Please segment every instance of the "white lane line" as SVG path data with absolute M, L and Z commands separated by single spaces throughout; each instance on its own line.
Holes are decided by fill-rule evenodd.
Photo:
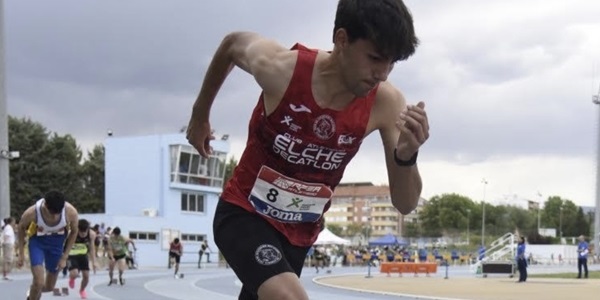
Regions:
M 416 299 L 429 300 L 463 300 L 465 299 L 453 298 L 440 297 L 417 295 L 413 294 L 409 294 L 390 292 L 377 291 L 355 288 L 342 286 L 319 282 L 319 279 L 325 278 L 350 276 L 355 274 L 348 273 L 348 274 L 337 275 L 321 276 L 317 276 L 312 279 L 313 283 L 320 285 L 325 286 L 332 288 L 347 290 L 364 293 L 370 293 L 374 294 L 394 296 L 405 297 Z M 364 275 L 361 272 L 360 275 Z
M 220 300 L 235 300 L 236 297 L 219 293 L 201 288 L 196 285 L 195 282 L 201 279 L 197 277 L 181 279 L 177 279 L 170 276 L 170 277 L 153 280 L 145 283 L 144 288 L 152 293 L 173 299 L 180 300 L 197 300 L 199 295 L 202 295 L 203 299 Z M 206 277 L 202 279 L 206 279 Z
M 95 287 L 101 284 L 102 283 L 92 283 L 91 276 L 90 277 L 90 281 L 88 284 L 88 293 L 89 291 L 88 298 L 91 299 L 96 299 L 109 300 L 113 300 L 111 299 L 101 295 L 95 291 Z M 78 288 L 76 287 L 75 291 L 78 291 Z

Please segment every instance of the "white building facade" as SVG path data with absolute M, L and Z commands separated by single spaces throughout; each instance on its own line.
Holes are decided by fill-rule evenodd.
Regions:
M 211 262 L 217 262 L 218 255 L 212 231 L 212 223 L 217 203 L 222 190 L 227 155 L 229 151 L 229 143 L 225 140 L 216 140 L 211 142 L 213 152 L 208 159 L 201 157 L 195 149 L 188 144 L 184 133 L 176 134 L 127 137 L 109 137 L 105 142 L 105 214 L 81 214 L 80 218 L 87 218 L 92 225 L 104 223 L 106 227 L 120 227 L 122 235 L 132 238 L 137 248 L 136 259 L 140 266 L 167 266 L 169 244 L 176 237 L 181 239 L 184 249 L 181 263 L 196 263 L 198 259 L 198 251 L 202 242 L 206 239 L 211 250 Z M 206 263 L 206 255 L 202 259 Z

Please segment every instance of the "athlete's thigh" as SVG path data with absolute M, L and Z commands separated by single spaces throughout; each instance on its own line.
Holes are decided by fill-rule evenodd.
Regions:
M 78 269 L 81 271 L 88 271 L 90 270 L 89 259 L 87 255 L 82 255 L 77 258 Z
M 35 237 L 31 237 L 28 242 L 28 249 L 30 261 L 30 266 L 33 267 L 39 265 L 43 265 L 44 261 L 44 253 L 42 248 L 37 238 Z
M 295 272 L 288 262 L 281 241 L 282 237 L 273 227 L 260 217 L 234 205 L 225 202 L 221 200 L 218 205 L 213 226 L 216 244 L 228 263 L 242 282 L 245 290 L 255 295 L 260 285 L 273 276 L 288 272 Z
M 79 262 L 78 257 L 79 256 L 69 256 L 68 261 L 68 270 L 80 270 Z
M 125 257 L 121 258 L 116 261 L 117 266 L 119 270 L 119 271 L 123 271 L 126 267 L 126 264 Z
M 40 237 L 40 241 L 42 241 L 42 246 L 44 254 L 45 266 L 46 270 L 51 273 L 58 272 L 57 268 L 60 260 L 63 254 L 63 251 L 65 239 L 65 235 L 52 235 L 48 236 Z

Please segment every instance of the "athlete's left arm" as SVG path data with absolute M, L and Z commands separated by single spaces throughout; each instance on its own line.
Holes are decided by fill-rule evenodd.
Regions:
M 69 253 L 73 246 L 75 242 L 78 232 L 78 213 L 74 206 L 69 203 L 65 203 L 66 217 L 69 229 L 68 235 L 66 241 L 66 246 L 64 247 L 64 251 L 61 259 L 67 261 Z
M 134 251 L 138 251 L 137 250 L 136 246 L 132 239 L 128 238 L 126 240 L 126 244 L 128 243 L 132 245 L 134 249 Z
M 423 102 L 416 105 L 407 105 L 404 96 L 388 82 L 382 82 L 378 90 L 377 98 L 371 113 L 369 129 L 379 129 L 384 148 L 390 191 L 393 205 L 403 214 L 408 214 L 415 209 L 418 203 L 422 189 L 422 180 L 416 163 L 406 165 L 400 165 L 395 161 L 399 160 L 407 162 L 416 157 L 420 146 L 429 138 L 429 125 Z
M 88 249 L 89 249 L 88 253 L 89 261 L 90 261 L 94 271 L 95 271 L 96 267 L 95 261 L 96 253 L 95 245 L 94 241 L 96 240 L 96 234 L 93 230 L 89 230 L 89 234 Z

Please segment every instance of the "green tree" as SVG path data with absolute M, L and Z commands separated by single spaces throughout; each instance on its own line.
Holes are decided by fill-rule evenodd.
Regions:
M 353 238 L 354 237 L 359 236 L 360 232 L 361 233 L 363 226 L 361 223 L 351 223 L 345 228 L 344 232 L 344 236 Z
M 41 173 L 38 172 L 39 167 L 37 161 L 42 156 L 41 152 L 48 142 L 49 134 L 45 127 L 26 118 L 20 119 L 9 116 L 9 144 L 12 150 L 16 150 L 20 152 L 20 158 L 10 161 L 11 211 L 11 216 L 20 216 L 27 207 L 34 203 L 43 193 L 38 183 L 46 180 Z
M 234 158 L 236 157 L 231 157 L 225 167 L 224 177 L 223 184 L 223 189 L 227 183 L 232 176 L 233 174 L 233 172 L 236 167 L 238 163 L 238 161 Z
M 578 236 L 578 231 L 577 220 L 579 208 L 570 200 L 565 200 L 558 196 L 550 196 L 544 204 L 544 208 L 541 216 L 541 220 L 543 227 L 550 228 L 555 228 L 558 236 L 561 236 L 561 228 L 563 237 L 570 236 Z
M 80 213 L 103 213 L 105 208 L 105 168 L 105 149 L 103 145 L 95 145 L 93 149 L 87 153 L 87 160 L 83 163 L 81 171 L 84 189 L 84 193 L 83 197 L 77 206 Z
M 414 238 L 416 237 L 420 237 L 421 235 L 419 223 L 415 222 L 408 222 L 404 224 L 403 235 L 405 237 L 410 237 Z
M 343 228 L 340 225 L 336 224 L 327 224 L 326 227 L 334 234 L 338 236 L 341 236 L 343 232 Z
M 571 237 L 572 236 L 576 236 L 581 235 L 590 236 L 590 224 L 584 213 L 582 208 L 580 207 L 579 206 L 577 213 L 577 217 L 575 218 L 574 227 L 572 232 L 569 232 Z
M 11 188 L 11 215 L 20 216 L 27 207 L 31 205 L 45 193 L 50 190 L 57 190 L 62 191 L 70 202 L 77 206 L 79 201 L 85 197 L 83 190 L 83 183 L 80 164 L 82 159 L 82 153 L 73 137 L 67 134 L 63 136 L 50 132 L 42 125 L 27 118 L 18 119 L 13 117 L 9 117 L 9 141 L 11 148 L 20 152 L 20 158 L 11 161 L 10 168 L 11 176 L 10 180 Z
M 471 215 L 468 210 L 476 211 L 475 203 L 469 198 L 456 194 L 442 194 L 444 195 L 432 197 L 421 211 L 420 220 L 422 227 L 423 235 L 431 237 L 436 237 L 444 235 L 458 235 L 467 230 L 467 218 Z M 473 222 L 469 222 L 472 227 Z

